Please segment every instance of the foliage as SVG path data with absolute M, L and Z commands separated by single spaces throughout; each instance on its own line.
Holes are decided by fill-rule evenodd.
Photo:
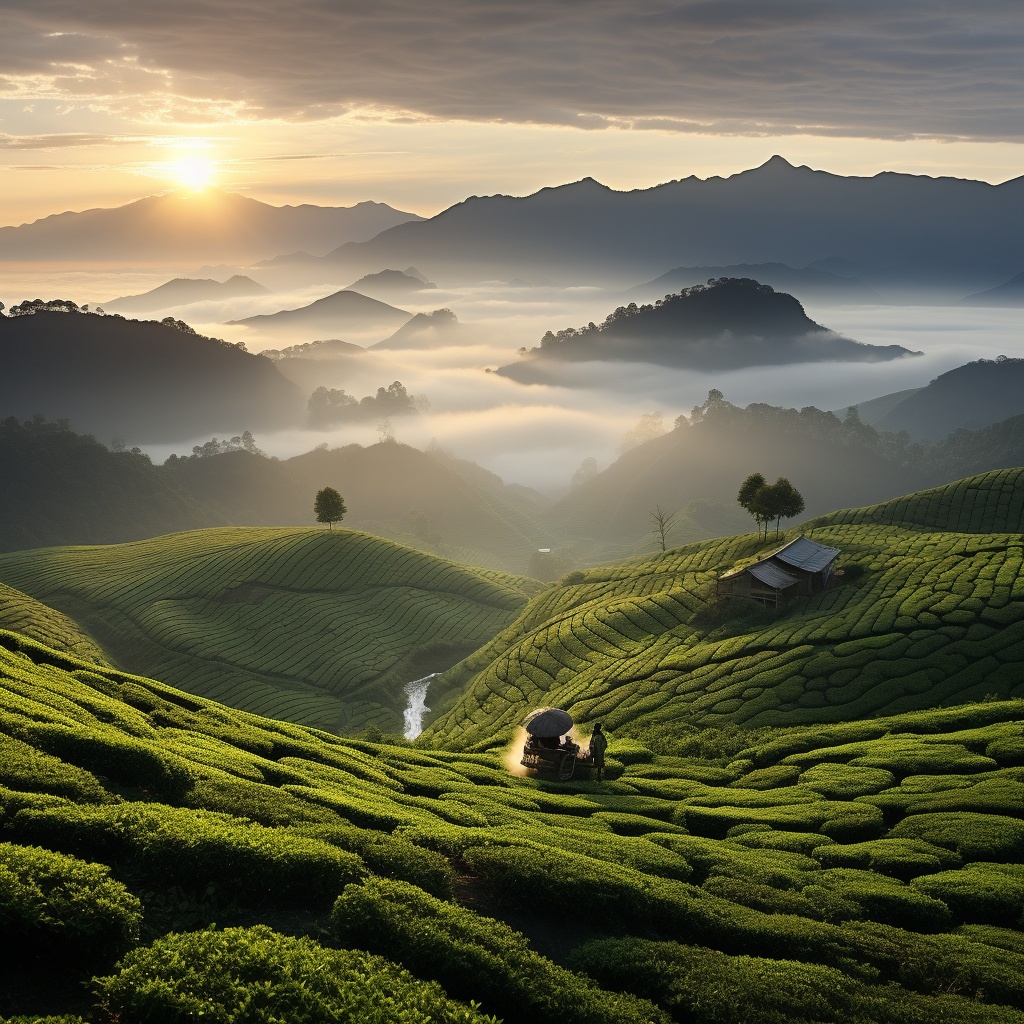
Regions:
M 461 565 L 353 530 L 326 537 L 319 529 L 224 528 L 155 538 L 126 547 L 70 548 L 22 552 L 0 558 L 0 577 L 43 601 L 72 601 L 80 618 L 103 623 L 104 644 L 121 665 L 246 710 L 339 731 L 354 732 L 372 723 L 385 731 L 399 731 L 405 704 L 404 682 L 449 666 L 512 623 L 533 586 L 521 577 Z
M 344 943 L 358 944 L 396 956 L 418 974 L 438 979 L 447 991 L 464 998 L 477 998 L 507 1022 L 534 1021 L 543 1024 L 644 1024 L 668 1020 L 648 1003 L 598 989 L 593 983 L 559 967 L 531 950 L 525 938 L 506 925 L 433 898 L 405 883 L 371 881 L 364 885 L 348 887 L 335 906 L 332 917 L 336 935 Z
M 708 541 L 589 571 L 580 583 L 552 588 L 535 597 L 515 624 L 443 677 L 443 685 L 462 690 L 458 703 L 428 727 L 427 736 L 435 742 L 472 744 L 510 729 L 529 707 L 546 703 L 566 708 L 578 722 L 605 720 L 611 728 L 717 726 L 731 722 L 750 728 L 860 719 L 985 697 L 1024 697 L 1024 584 L 1018 530 L 1024 493 L 1020 470 L 963 481 L 938 493 L 926 492 L 887 506 L 890 525 L 877 525 L 882 516 L 867 509 L 811 521 L 800 532 L 823 544 L 840 548 L 843 570 L 821 594 L 791 599 L 780 611 L 753 615 L 743 602 L 715 603 L 715 579 L 729 569 L 742 567 L 763 553 L 762 543 L 749 536 Z M 943 517 L 969 532 L 943 532 Z M 917 507 L 930 528 L 922 531 L 913 521 Z
M 169 935 L 125 957 L 116 974 L 95 981 L 103 1008 L 112 1020 L 143 1020 L 158 1024 L 200 1019 L 216 1024 L 273 1024 L 284 1020 L 291 1024 L 441 1024 L 499 1024 L 496 1018 L 484 1016 L 474 1008 L 451 1001 L 437 984 L 419 980 L 389 961 L 355 951 L 327 949 L 308 939 L 282 935 L 265 926 Z
M 340 522 L 347 511 L 343 498 L 334 487 L 324 487 L 317 492 L 314 503 L 314 512 L 317 522 L 325 523 L 332 527 L 335 522 Z
M 0 941 L 6 961 L 44 950 L 49 954 L 92 962 L 124 952 L 138 940 L 142 905 L 121 883 L 110 878 L 110 869 L 103 865 L 84 861 L 39 847 L 0 843 Z
M 1024 1016 L 1015 1010 L 979 1005 L 968 998 L 953 996 L 928 997 L 907 992 L 896 985 L 869 985 L 828 967 L 783 960 L 728 955 L 694 945 L 625 939 L 591 942 L 574 951 L 569 963 L 604 984 L 651 999 L 673 1012 L 674 1019 L 692 1024 L 789 1024 L 794 1021 L 812 1021 L 816 1024 L 936 1024 L 954 1020 L 968 1024 L 1017 1024 Z
M 2 838 L 36 847 L 42 857 L 76 856 L 144 898 L 148 936 L 209 924 L 265 921 L 318 935 L 327 907 L 346 942 L 393 958 L 415 973 L 507 1020 L 659 1020 L 661 1012 L 617 993 L 621 987 L 680 1019 L 740 1022 L 849 1018 L 851 1024 L 968 1021 L 1020 1022 L 1011 1007 L 1024 1004 L 1024 943 L 1015 929 L 1023 912 L 1020 702 L 984 701 L 889 716 L 795 726 L 649 728 L 644 743 L 615 731 L 608 751 L 616 779 L 557 784 L 509 775 L 498 747 L 476 752 L 388 744 L 380 733 L 355 740 L 241 712 L 157 682 L 86 662 L 23 637 L 0 636 L 0 744 L 12 754 L 0 800 Z M 279 1018 L 301 1020 L 306 1005 L 329 1021 L 335 995 L 315 987 L 340 963 L 320 947 L 249 932 L 221 947 L 218 932 L 198 932 L 138 951 L 111 985 L 110 1010 L 127 1019 L 172 1019 L 194 996 L 239 1021 L 239 1001 Z M 560 960 L 580 938 L 620 936 L 623 976 L 602 960 L 598 987 L 541 955 L 552 948 Z M 287 1003 L 297 991 L 289 965 L 302 962 L 309 1002 Z M 213 958 L 254 965 L 221 984 Z M 692 945 L 682 952 L 634 944 L 684 936 Z M 481 909 L 551 943 L 539 952 L 522 936 Z M 137 783 L 167 786 L 163 804 Z M 358 969 L 373 988 L 376 968 Z
M 64 852 L 105 862 L 127 864 L 152 885 L 175 885 L 202 891 L 213 885 L 222 894 L 237 900 L 278 902 L 326 900 L 365 873 L 361 858 L 305 836 L 256 825 L 221 814 L 149 804 L 128 804 L 102 808 L 66 807 L 19 811 L 8 825 L 8 833 L 19 842 L 37 843 Z

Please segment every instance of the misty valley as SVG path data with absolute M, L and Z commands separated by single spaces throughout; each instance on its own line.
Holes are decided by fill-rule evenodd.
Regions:
M 590 178 L 521 195 L 472 196 L 428 218 L 384 204 L 278 206 L 206 183 L 0 229 L 0 476 L 0 1024 L 914 1024 L 1024 1024 L 1024 186 L 889 171 L 866 177 L 811 170 L 777 156 L 749 170 L 619 191 Z

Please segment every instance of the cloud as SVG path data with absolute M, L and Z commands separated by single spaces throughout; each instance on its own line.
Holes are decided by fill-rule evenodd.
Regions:
M 429 5 L 407 0 L 295 0 L 285 8 L 275 0 L 185 0 L 170 6 L 132 0 L 7 0 L 0 35 L 10 52 L 0 76 L 0 93 L 19 98 L 62 98 L 153 122 L 207 123 L 250 119 L 398 121 L 460 120 L 693 133 L 1003 140 L 1024 141 L 1020 120 L 1024 11 L 1017 0 L 904 0 L 674 0 L 439 0 Z

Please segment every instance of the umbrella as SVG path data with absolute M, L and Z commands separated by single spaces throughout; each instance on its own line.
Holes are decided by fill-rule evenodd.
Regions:
M 547 707 L 538 709 L 531 712 L 525 717 L 524 724 L 527 732 L 534 736 L 543 737 L 558 737 L 566 734 L 573 728 L 574 722 L 569 714 L 559 709 Z

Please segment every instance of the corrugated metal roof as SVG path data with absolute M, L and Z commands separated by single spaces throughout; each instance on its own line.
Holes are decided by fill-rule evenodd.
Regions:
M 746 570 L 757 579 L 771 587 L 782 589 L 799 582 L 799 578 L 793 575 L 771 562 L 767 561 L 748 566 Z
M 824 570 L 841 553 L 840 549 L 821 545 L 805 536 L 801 536 L 780 550 L 774 553 L 774 557 L 785 563 L 809 572 L 816 572 Z

